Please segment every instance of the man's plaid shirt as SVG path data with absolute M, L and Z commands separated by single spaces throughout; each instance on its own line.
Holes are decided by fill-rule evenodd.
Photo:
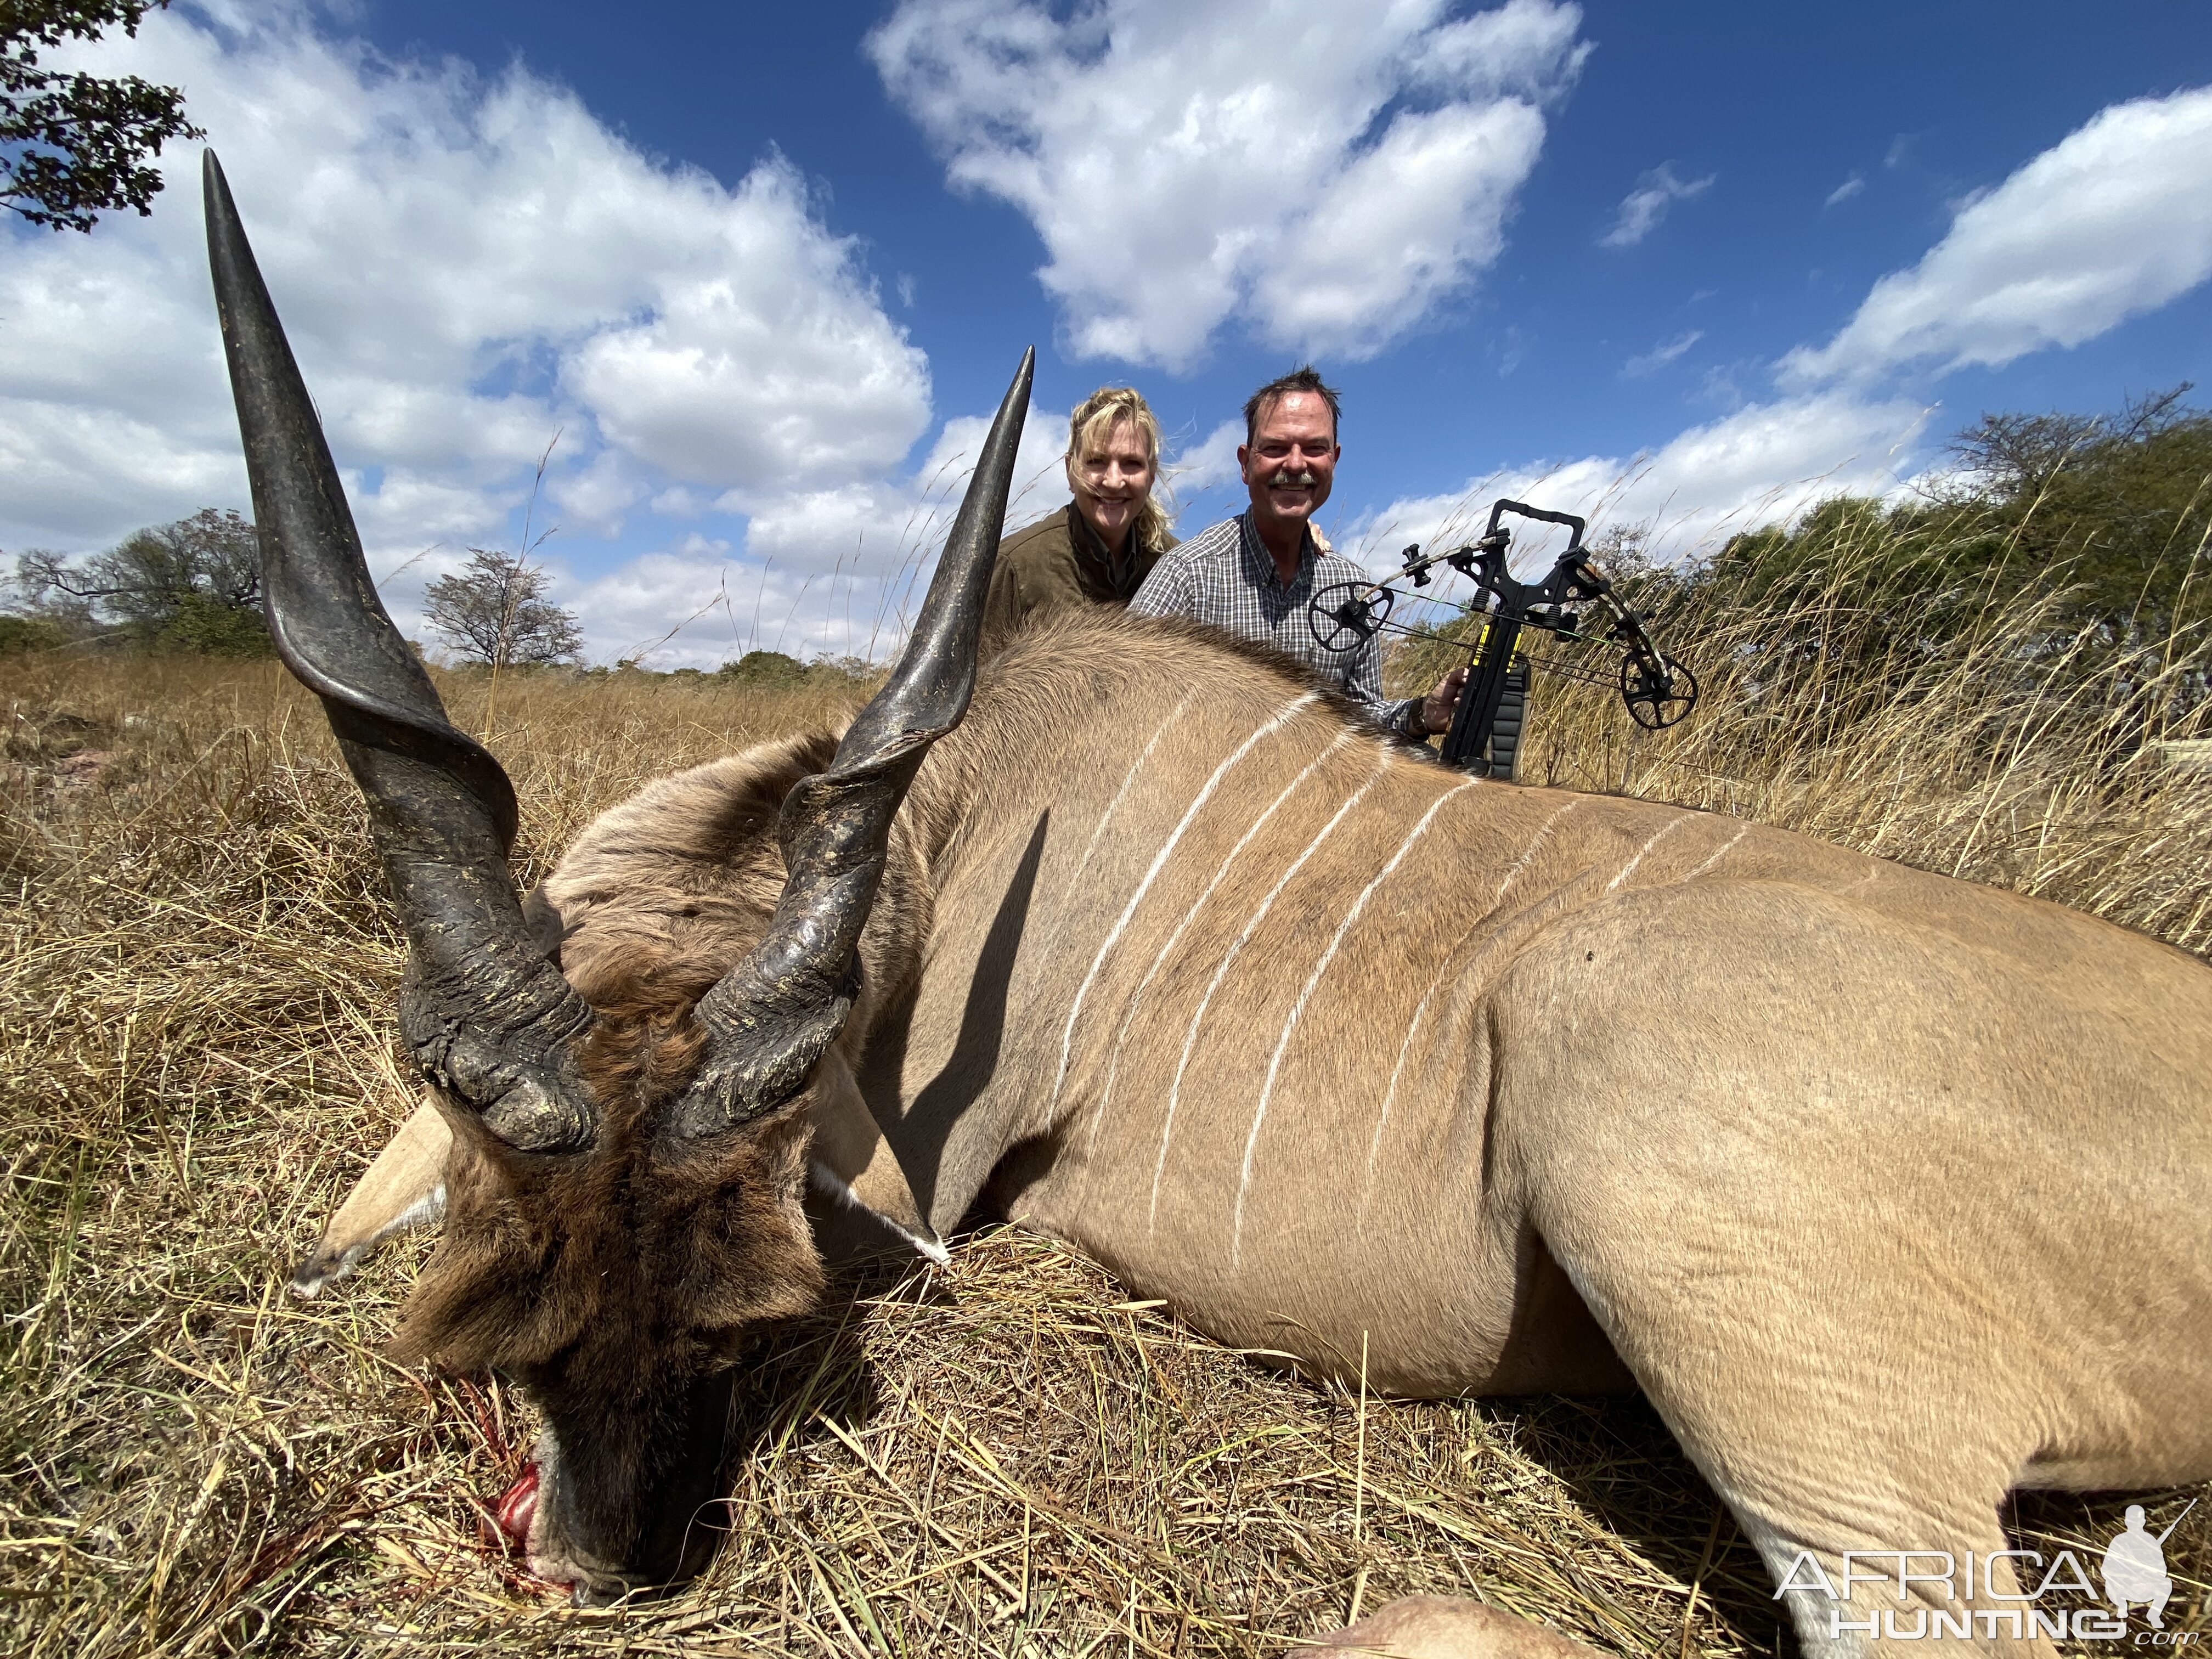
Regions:
M 1342 582 L 1368 582 L 1368 574 L 1346 558 L 1317 550 L 1309 531 L 1296 578 L 1286 586 L 1280 579 L 1273 557 L 1251 526 L 1249 511 L 1208 528 L 1162 556 L 1129 605 L 1133 614 L 1185 617 L 1271 646 L 1314 668 L 1366 708 L 1378 725 L 1394 733 L 1410 737 L 1419 699 L 1385 700 L 1381 690 L 1379 640 L 1372 635 L 1352 652 L 1334 654 L 1319 645 L 1310 625 L 1308 605 L 1315 592 Z

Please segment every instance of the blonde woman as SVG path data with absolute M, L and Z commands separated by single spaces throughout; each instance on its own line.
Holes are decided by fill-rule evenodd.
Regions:
M 1163 553 L 1177 545 L 1162 507 L 1152 494 L 1159 470 L 1161 428 L 1143 398 L 1133 388 L 1107 386 L 1095 392 L 1073 411 L 1065 465 L 1073 500 L 1067 507 L 1006 537 L 1000 544 L 987 607 L 987 627 L 1003 630 L 1036 611 L 1066 605 L 1127 605 Z

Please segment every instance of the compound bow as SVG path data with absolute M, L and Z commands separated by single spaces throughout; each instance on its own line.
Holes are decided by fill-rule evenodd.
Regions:
M 1644 626 L 1649 616 L 1627 608 L 1583 550 L 1585 520 L 1503 498 L 1493 504 L 1486 532 L 1477 542 L 1425 556 L 1417 544 L 1405 550 L 1399 577 L 1417 588 L 1429 585 L 1434 568 L 1442 564 L 1468 577 L 1478 591 L 1459 611 L 1486 618 L 1475 638 L 1452 638 L 1429 629 L 1392 623 L 1389 613 L 1403 593 L 1389 582 L 1336 584 L 1316 593 L 1310 603 L 1310 628 L 1322 648 L 1337 654 L 1358 649 L 1380 632 L 1435 641 L 1468 652 L 1471 671 L 1442 748 L 1445 763 L 1481 771 L 1523 629 L 1539 629 L 1570 643 L 1590 643 L 1598 637 L 1583 630 L 1584 612 L 1572 607 L 1594 605 L 1612 627 L 1608 637 L 1623 652 L 1617 674 L 1564 659 L 1524 659 L 1551 674 L 1586 684 L 1616 684 L 1630 716 L 1648 730 L 1674 726 L 1692 711 L 1698 696 L 1697 679 L 1686 667 L 1662 651 Z M 1571 544 L 1540 582 L 1522 583 L 1507 568 L 1512 533 L 1499 522 L 1505 514 L 1567 526 Z

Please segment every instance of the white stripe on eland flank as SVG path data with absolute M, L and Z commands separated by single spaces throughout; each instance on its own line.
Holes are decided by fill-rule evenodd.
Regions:
M 1748 833 L 1749 826 L 1746 824 L 1711 854 L 1678 879 L 1687 882 L 1712 867 Z
M 1639 865 L 1646 854 L 1671 832 L 1690 820 L 1695 814 L 1686 812 L 1669 822 L 1651 836 L 1613 878 L 1607 885 L 1604 890 L 1609 892 L 1617 889 Z
M 1499 887 L 1492 902 L 1493 911 L 1503 900 L 1507 891 L 1550 836 L 1557 822 L 1578 806 L 1581 798 L 1576 797 L 1569 799 L 1545 822 L 1522 855 L 1509 869 Z
M 1062 1049 L 1048 1115 L 1057 1102 L 1071 1064 L 1073 1034 L 1085 1000 L 1105 961 L 1194 817 L 1212 795 L 1225 775 L 1264 738 L 1276 731 L 1302 709 L 1319 702 L 1317 692 L 1302 692 L 1244 739 L 1214 770 L 1164 842 L 1098 951 L 1076 994 L 1064 1030 Z
M 1085 1154 L 1095 1150 L 1097 1133 L 1117 1079 L 1119 1056 L 1144 994 L 1194 921 L 1224 879 L 1238 857 L 1279 809 L 1318 768 L 1352 739 L 1352 732 L 1347 729 L 1333 740 L 1282 791 L 1237 842 L 1190 908 L 1180 921 L 1133 994 L 1115 1039 L 1106 1083 L 1092 1124 Z M 1148 1214 L 1148 1231 L 1156 1224 L 1157 1204 L 1165 1143 L 1164 1138 L 1162 1160 L 1156 1167 Z M 1171 1126 L 1173 1107 L 1172 1100 L 1169 1109 Z
M 1364 1233 L 1364 1218 L 1372 1192 L 1375 1164 L 1385 1129 L 1392 1114 L 1395 1096 L 1414 1038 L 1431 1004 L 1452 972 L 1453 955 L 1448 954 L 1444 964 L 1417 1006 L 1397 1057 L 1372 1135 L 1365 1164 L 1362 1194 L 1355 1229 Z M 1546 820 L 1519 859 L 1509 868 L 1492 901 L 1493 912 L 1552 832 L 1557 823 L 1579 805 L 1581 797 L 1571 798 Z
M 1164 1124 L 1154 1180 L 1155 1207 L 1160 1170 L 1164 1168 L 1172 1128 L 1179 1105 L 1180 1086 L 1192 1055 L 1205 1015 L 1234 963 L 1263 922 L 1278 897 L 1341 822 L 1358 805 L 1386 769 L 1389 757 L 1382 757 L 1364 782 L 1338 810 L 1269 890 L 1224 957 L 1194 1013 L 1171 1083 L 1167 1113 Z
M 1180 919 L 1131 995 L 1111 1048 L 1108 1073 L 1086 1143 L 1086 1153 L 1095 1149 L 1098 1131 L 1116 1082 L 1120 1054 L 1145 994 L 1176 947 L 1228 874 L 1237 858 L 1286 800 L 1313 772 L 1352 738 L 1349 730 L 1340 732 L 1291 781 L 1236 842 L 1200 893 Z
M 1274 1049 L 1255 1108 L 1243 1154 L 1232 1225 L 1231 1271 L 1236 1272 L 1240 1263 L 1242 1221 L 1257 1144 L 1282 1062 L 1302 1015 L 1338 951 L 1378 889 L 1398 867 L 1444 805 L 1478 781 L 1471 778 L 1437 799 L 1382 868 L 1357 896 L 1313 969 L 1291 1010 Z
M 1078 877 L 1086 868 L 1115 813 L 1165 733 L 1188 707 L 1194 693 L 1188 690 L 1146 743 L 1097 822 L 1077 868 Z

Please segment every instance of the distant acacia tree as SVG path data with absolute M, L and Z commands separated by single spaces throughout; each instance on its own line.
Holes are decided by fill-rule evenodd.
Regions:
M 574 613 L 543 599 L 550 579 L 543 570 L 531 568 L 520 556 L 471 547 L 470 562 L 463 571 L 438 578 L 426 588 L 425 617 L 432 629 L 466 657 L 501 668 L 519 665 L 554 663 L 575 659 L 582 647 L 580 628 Z
M 254 526 L 234 510 L 204 509 L 190 518 L 137 532 L 110 551 L 92 556 L 79 565 L 50 551 L 32 550 L 17 559 L 15 585 L 35 611 L 75 631 L 88 631 L 102 621 L 121 639 L 155 647 L 226 656 L 263 656 L 270 649 L 261 607 L 261 565 Z
M 717 672 L 720 677 L 738 684 L 757 687 L 782 689 L 798 686 L 805 682 L 808 672 L 805 665 L 782 653 L 768 650 L 749 651 L 738 659 L 722 664 Z
M 1976 425 L 1955 434 L 1947 451 L 1962 469 L 1954 495 L 1976 493 L 2016 503 L 2030 502 L 2069 473 L 2110 484 L 2116 473 L 2130 474 L 2132 483 L 2148 472 L 2187 475 L 2190 458 L 2173 466 L 2176 433 L 2185 449 L 2201 452 L 2207 416 L 2184 402 L 2194 384 L 2185 381 L 2171 389 L 2130 398 L 2115 415 L 1985 413 Z
M 131 207 L 144 216 L 164 181 L 150 162 L 167 139 L 205 136 L 185 119 L 182 91 L 132 76 L 109 78 L 40 68 L 40 52 L 73 40 L 92 41 L 114 26 L 132 36 L 147 10 L 166 7 L 169 0 L 0 0 L 0 204 L 34 223 L 89 233 L 100 211 Z

